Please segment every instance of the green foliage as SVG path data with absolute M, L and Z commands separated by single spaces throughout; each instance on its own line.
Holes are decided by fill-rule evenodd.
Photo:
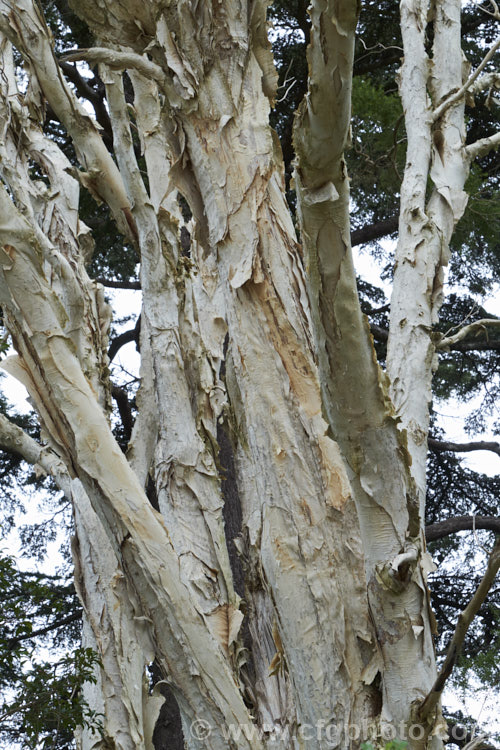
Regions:
M 1 736 L 8 742 L 22 742 L 22 746 L 28 750 L 43 750 L 50 748 L 64 750 L 74 747 L 74 731 L 77 726 L 87 726 L 97 733 L 101 731 L 102 723 L 100 716 L 84 701 L 81 689 L 83 682 L 95 682 L 94 669 L 98 662 L 96 655 L 91 649 L 76 648 L 72 653 L 55 660 L 34 663 L 25 673 L 22 688 L 12 699 L 0 705 Z
M 85 724 L 99 730 L 100 721 L 83 699 L 81 688 L 84 681 L 95 681 L 95 668 L 98 663 L 97 655 L 90 649 L 74 647 L 79 635 L 80 612 L 72 583 L 59 578 L 20 572 L 10 557 L 3 555 L 0 559 L 0 598 L 2 605 L 0 624 L 0 736 L 3 742 L 18 742 L 25 748 L 55 748 L 62 750 L 73 747 L 73 732 L 77 725 Z
M 356 77 L 353 82 L 352 105 L 352 146 L 346 155 L 349 172 L 351 176 L 351 194 L 355 208 L 352 214 L 353 228 L 388 218 L 397 214 L 399 198 L 399 187 L 404 166 L 405 154 L 405 133 L 400 100 L 396 92 L 392 91 L 386 92 L 380 84 L 367 77 Z

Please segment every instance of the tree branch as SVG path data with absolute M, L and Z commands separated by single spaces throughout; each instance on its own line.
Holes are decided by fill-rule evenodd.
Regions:
M 22 641 L 31 639 L 48 633 L 82 618 L 83 610 L 79 609 L 73 614 L 59 620 L 57 620 L 45 627 L 20 636 L 13 637 L 8 640 L 8 647 L 11 651 L 16 645 L 16 644 Z
M 476 69 L 469 77 L 463 86 L 457 91 L 446 98 L 439 106 L 435 108 L 432 114 L 432 121 L 436 123 L 439 119 L 448 108 L 460 100 L 471 87 L 479 76 L 482 71 L 500 47 L 500 36 L 490 49 Z
M 480 351 L 495 351 L 500 349 L 500 339 L 489 341 L 462 341 L 450 347 L 451 351 L 463 352 Z
M 403 53 L 402 49 L 398 47 L 389 47 L 382 51 L 380 55 L 374 59 L 371 55 L 364 54 L 354 62 L 353 75 L 355 76 L 373 72 L 381 68 L 384 68 L 395 63 L 400 63 Z
M 111 288 L 122 289 L 139 290 L 141 289 L 141 285 L 139 281 L 120 281 L 99 277 L 94 280 L 106 287 Z
M 495 351 L 500 349 L 500 341 L 499 339 L 491 341 L 460 341 L 446 348 L 451 351 L 462 352 L 462 353 L 474 351 Z M 372 323 L 370 326 L 370 330 L 372 335 L 375 340 L 383 342 L 388 341 L 388 330 L 382 327 Z
M 139 315 L 135 327 L 120 334 L 111 341 L 108 351 L 108 357 L 111 363 L 114 358 L 120 349 L 122 347 L 128 343 L 132 342 L 136 342 L 136 346 L 138 344 L 140 331 L 140 317 Z
M 116 402 L 124 430 L 126 440 L 129 442 L 131 437 L 134 421 L 130 404 L 126 391 L 118 386 L 114 385 L 112 387 L 112 395 Z
M 118 51 L 107 48 L 95 47 L 87 49 L 79 49 L 76 51 L 65 55 L 60 58 L 60 62 L 69 62 L 83 60 L 92 63 L 103 63 L 113 70 L 135 69 L 147 78 L 161 84 L 165 82 L 165 75 L 161 67 L 144 57 L 131 51 L 127 52 Z
M 370 324 L 370 330 L 372 335 L 375 340 L 385 342 L 388 340 L 388 336 L 389 334 L 388 330 L 382 327 L 375 324 Z
M 428 442 L 428 447 L 435 452 L 470 452 L 483 450 L 495 452 L 500 457 L 500 444 L 495 441 L 480 441 L 464 443 L 457 443 L 445 441 L 442 441 L 429 437 Z
M 97 121 L 103 129 L 108 143 L 112 144 L 113 139 L 111 122 L 106 108 L 104 102 L 104 96 L 90 86 L 86 79 L 80 74 L 76 66 L 64 61 L 59 61 L 59 65 L 64 73 L 67 79 L 71 81 L 75 87 L 78 95 L 88 100 L 93 106 Z
M 485 330 L 489 327 L 500 327 L 500 319 L 491 319 L 489 318 L 476 321 L 462 328 L 453 336 L 448 337 L 444 336 L 435 344 L 437 350 L 450 348 L 455 344 L 461 341 L 470 334 L 482 329 Z
M 426 526 L 425 533 L 427 543 L 443 538 L 461 531 L 472 531 L 476 529 L 489 530 L 494 532 L 500 534 L 500 517 L 486 517 L 466 515 L 452 518 Z
M 419 719 L 425 721 L 434 711 L 440 699 L 446 682 L 452 671 L 469 627 L 482 604 L 485 600 L 494 581 L 500 565 L 500 538 L 498 538 L 489 559 L 486 571 L 474 595 L 468 605 L 459 615 L 455 631 L 452 638 L 443 664 L 431 690 L 421 705 L 418 713 Z
M 480 92 L 486 89 L 499 88 L 500 86 L 500 73 L 493 72 L 482 76 L 475 82 L 471 88 L 471 93 L 475 94 Z
M 397 231 L 398 227 L 399 217 L 396 216 L 377 222 L 373 224 L 364 226 L 351 232 L 351 244 L 353 247 L 361 244 L 367 243 L 394 233 Z
M 468 159 L 471 160 L 485 155 L 490 151 L 500 147 L 500 131 L 491 136 L 480 139 L 466 147 L 465 151 Z
M 40 466 L 46 474 L 53 477 L 66 496 L 70 498 L 69 479 L 66 468 L 60 458 L 48 448 L 40 445 L 17 425 L 12 422 L 4 415 L 0 413 L 0 448 L 19 455 L 30 464 Z

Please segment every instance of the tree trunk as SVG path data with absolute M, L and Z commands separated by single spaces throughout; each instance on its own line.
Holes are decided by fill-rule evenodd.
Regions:
M 369 328 L 360 311 L 350 246 L 349 189 L 343 153 L 348 141 L 354 39 L 358 10 L 357 0 L 313 0 L 308 93 L 295 120 L 296 180 L 301 247 L 286 203 L 281 152 L 267 120 L 277 81 L 267 39 L 265 4 L 262 0 L 212 3 L 74 0 L 74 10 L 87 22 L 100 44 L 86 56 L 97 64 L 106 88 L 116 164 L 58 68 L 47 28 L 32 0 L 0 0 L 3 64 L 2 171 L 9 188 L 0 187 L 1 243 L 0 302 L 18 354 L 4 365 L 27 386 L 41 420 L 49 449 L 65 464 L 75 514 L 75 580 L 84 610 L 84 639 L 102 658 L 96 684 L 88 686 L 89 705 L 103 715 L 102 736 L 81 728 L 76 739 L 81 750 L 171 747 L 156 723 L 165 694 L 173 724 L 178 709 L 187 748 L 345 748 L 366 738 L 401 737 L 414 746 L 439 745 L 442 733 L 439 711 L 418 728 L 418 707 L 432 687 L 436 675 L 426 577 L 431 565 L 424 542 L 425 451 L 433 356 L 431 327 L 438 304 L 440 274 L 451 232 L 465 205 L 463 186 L 469 164 L 463 150 L 463 105 L 457 102 L 432 126 L 426 91 L 429 61 L 423 44 L 428 2 L 401 2 L 405 56 L 400 89 L 407 118 L 408 146 L 389 344 L 388 378 L 377 363 Z M 84 265 L 92 251 L 88 231 L 77 218 L 79 181 L 107 204 L 141 261 L 141 388 L 137 398 L 138 413 L 126 458 L 111 433 L 106 349 L 109 315 L 101 287 L 88 278 Z M 462 83 L 458 0 L 449 0 L 436 9 L 432 93 L 437 102 Z M 73 138 L 82 171 L 76 171 L 36 123 L 45 98 Z M 11 42 L 22 55 L 36 85 L 22 101 L 17 95 Z M 148 176 L 147 187 L 138 168 L 131 118 L 139 137 Z M 134 107 L 126 104 L 121 70 L 133 81 Z M 29 159 L 41 166 L 49 185 L 30 178 Z M 177 195 L 188 201 L 192 218 L 185 222 Z M 424 193 L 429 173 L 435 187 L 427 206 Z M 154 487 L 156 510 L 147 498 L 146 487 Z M 20 154 L 16 131 L 21 127 L 24 141 Z

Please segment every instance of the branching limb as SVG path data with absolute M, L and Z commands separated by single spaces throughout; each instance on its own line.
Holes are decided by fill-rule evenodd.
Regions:
M 487 328 L 496 328 L 500 327 L 500 319 L 481 319 L 461 328 L 455 335 L 441 338 L 436 344 L 436 348 L 438 350 L 451 348 L 455 344 L 463 340 L 469 335 L 478 331 L 486 331 Z
M 45 446 L 40 445 L 17 425 L 12 422 L 4 415 L 0 413 L 0 448 L 19 455 L 30 464 L 40 466 L 48 476 L 52 476 L 65 495 L 69 498 L 69 478 L 66 468 L 61 460 L 55 453 Z
M 72 65 L 68 62 L 60 61 L 59 65 L 66 77 L 74 85 L 78 95 L 88 100 L 93 106 L 97 122 L 102 127 L 104 132 L 103 137 L 108 143 L 112 143 L 112 131 L 110 119 L 104 102 L 104 98 L 103 94 L 95 90 L 80 73 L 75 65 Z
M 441 539 L 461 531 L 488 530 L 500 534 L 500 517 L 486 517 L 467 515 L 452 518 L 426 526 L 425 533 L 427 543 Z
M 459 341 L 447 347 L 446 350 L 461 352 L 482 351 L 495 351 L 500 349 L 500 340 L 485 341 Z M 370 330 L 373 337 L 376 341 L 384 342 L 388 340 L 388 330 L 378 325 L 372 323 L 370 326 Z
M 421 705 L 418 713 L 420 720 L 424 720 L 434 712 L 440 700 L 446 682 L 452 671 L 469 627 L 482 604 L 485 600 L 494 581 L 500 565 L 500 537 L 494 547 L 489 559 L 486 571 L 474 595 L 468 605 L 459 615 L 457 625 L 449 646 L 445 660 L 431 690 Z
M 468 158 L 470 160 L 484 156 L 490 151 L 500 147 L 500 131 L 491 136 L 480 139 L 466 147 L 465 151 Z
M 75 52 L 67 54 L 60 58 L 60 62 L 70 62 L 84 60 L 90 63 L 103 63 L 113 70 L 122 71 L 128 69 L 134 69 L 143 75 L 148 79 L 152 79 L 161 84 L 165 79 L 165 75 L 161 67 L 142 56 L 131 51 L 124 52 L 105 48 L 96 47 L 87 49 L 80 49 Z
M 443 101 L 439 106 L 435 108 L 432 114 L 432 121 L 437 122 L 442 116 L 447 109 L 460 100 L 476 81 L 482 71 L 494 56 L 496 52 L 500 47 L 500 36 L 490 49 L 476 69 L 469 77 L 460 89 L 452 94 Z
M 444 452 L 448 451 L 453 452 L 470 452 L 484 450 L 491 451 L 500 456 L 500 443 L 493 441 L 479 441 L 464 443 L 457 443 L 437 440 L 433 438 L 428 438 L 428 447 L 432 450 L 438 452 Z
M 495 340 L 485 341 L 462 341 L 457 343 L 450 347 L 450 350 L 460 352 L 487 351 L 496 351 L 500 349 L 500 338 Z

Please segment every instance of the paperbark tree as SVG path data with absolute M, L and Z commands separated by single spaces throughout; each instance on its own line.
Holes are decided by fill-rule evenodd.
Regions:
M 187 748 L 346 747 L 368 736 L 384 737 L 384 726 L 416 747 L 439 746 L 445 734 L 438 704 L 446 675 L 437 674 L 426 576 L 432 565 L 424 538 L 425 463 L 432 377 L 439 340 L 434 331 L 451 234 L 466 205 L 465 182 L 471 160 L 499 144 L 499 133 L 465 147 L 464 97 L 482 82 L 482 68 L 469 75 L 461 54 L 460 0 L 401 0 L 404 55 L 399 82 L 408 136 L 386 372 L 378 365 L 368 324 L 361 312 L 350 245 L 349 184 L 343 153 L 348 145 L 354 41 L 359 6 L 356 0 L 312 1 L 308 91 L 296 116 L 294 137 L 300 244 L 286 201 L 281 151 L 268 120 L 277 80 L 267 38 L 266 3 L 224 0 L 217 4 L 159 1 L 80 0 L 71 4 L 93 33 L 96 45 L 65 57 L 97 64 L 105 88 L 115 159 L 57 63 L 46 22 L 33 0 L 0 0 L 1 76 L 0 304 L 16 353 L 1 364 L 27 386 L 43 427 L 44 449 L 2 428 L 24 456 L 50 472 L 73 503 L 75 583 L 83 607 L 85 644 L 94 646 L 102 661 L 96 685 L 88 685 L 88 703 L 104 716 L 101 735 L 82 727 L 76 740 L 80 750 L 160 748 L 156 726 L 166 686 L 180 713 Z M 111 432 L 107 340 L 111 314 L 101 288 L 85 271 L 93 251 L 91 233 L 78 216 L 80 187 L 108 205 L 118 228 L 137 250 L 143 299 L 140 328 L 141 376 L 137 417 L 125 457 Z M 48 105 L 72 139 L 80 169 L 76 169 L 42 129 Z M 237 504 L 239 564 L 230 553 L 229 503 Z M 232 494 L 224 490 L 229 464 L 220 457 L 231 436 Z M 477 599 L 485 596 L 500 562 L 496 551 Z M 145 669 L 152 664 L 160 680 L 150 693 Z M 123 71 L 134 102 L 125 95 Z M 187 220 L 179 196 L 190 206 Z M 14 55 L 22 57 L 23 80 Z

